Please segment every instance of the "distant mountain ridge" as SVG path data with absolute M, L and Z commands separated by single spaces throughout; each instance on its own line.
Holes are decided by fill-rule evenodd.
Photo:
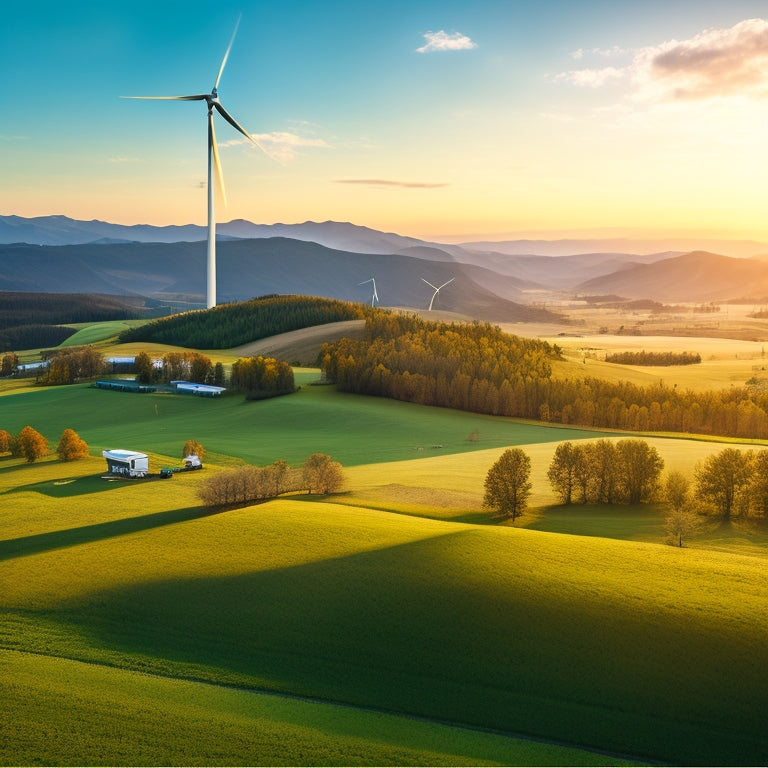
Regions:
M 768 296 L 767 246 L 753 241 L 728 241 L 738 250 L 757 253 L 751 259 L 714 254 L 706 250 L 635 253 L 607 249 L 611 246 L 635 247 L 651 241 L 608 240 L 512 241 L 458 245 L 434 243 L 342 222 L 258 225 L 241 219 L 218 225 L 219 253 L 219 301 L 237 300 L 267 293 L 298 293 L 346 299 L 365 295 L 366 289 L 355 285 L 374 277 L 383 304 L 391 306 L 421 306 L 426 280 L 438 285 L 452 277 L 462 277 L 439 295 L 441 301 L 458 303 L 450 309 L 484 319 L 502 319 L 509 306 L 534 303 L 554 293 L 607 294 L 669 302 L 694 302 Z M 160 227 L 148 225 L 119 225 L 98 221 L 79 221 L 63 216 L 37 217 L 0 216 L 0 290 L 134 294 L 150 297 L 174 295 L 196 302 L 204 287 L 203 258 L 207 228 L 192 225 Z M 589 247 L 593 250 L 568 254 L 569 250 Z M 519 253 L 536 248 L 541 254 Z
M 576 290 L 585 294 L 615 294 L 632 299 L 651 298 L 666 302 L 707 302 L 742 298 L 759 300 L 768 297 L 768 271 L 765 260 L 758 258 L 747 259 L 730 257 L 701 251 L 696 251 L 648 264 L 641 264 L 606 275 L 588 280 L 576 286 Z
M 217 237 L 221 239 L 280 237 L 316 242 L 327 247 L 361 253 L 391 253 L 414 247 L 436 247 L 460 261 L 475 263 L 466 253 L 492 253 L 504 256 L 536 256 L 555 257 L 608 253 L 626 256 L 643 257 L 640 262 L 663 254 L 676 255 L 695 250 L 709 251 L 742 258 L 768 253 L 768 244 L 750 240 L 733 240 L 697 238 L 652 239 L 612 238 L 540 240 L 527 239 L 469 242 L 457 245 L 423 240 L 345 222 L 330 221 L 289 224 L 256 224 L 243 219 L 217 224 Z M 23 243 L 43 245 L 72 245 L 98 242 L 195 242 L 207 239 L 207 227 L 193 224 L 158 226 L 142 224 L 132 225 L 115 224 L 97 220 L 85 221 L 57 215 L 26 218 L 13 215 L 0 216 L 0 244 Z
M 439 285 L 454 277 L 454 282 L 440 293 L 434 309 L 445 309 L 475 318 L 503 322 L 556 319 L 552 313 L 513 300 L 521 295 L 520 283 L 513 277 L 499 275 L 474 265 L 464 265 L 451 261 L 428 261 L 400 254 L 367 254 L 331 249 L 316 243 L 279 237 L 220 242 L 217 263 L 218 302 L 237 301 L 273 293 L 311 295 L 368 303 L 371 298 L 371 284 L 360 285 L 374 276 L 381 305 L 427 308 L 433 291 L 423 280 Z M 0 245 L 0 291 L 101 293 L 204 302 L 206 247 L 205 242 L 179 243 L 126 243 L 43 246 L 22 244 Z

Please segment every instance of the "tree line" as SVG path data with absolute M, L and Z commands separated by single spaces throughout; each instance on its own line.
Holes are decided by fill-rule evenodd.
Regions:
M 341 390 L 482 413 L 577 425 L 632 431 L 666 431 L 768 439 L 768 393 L 757 387 L 744 386 L 715 391 L 694 392 L 659 383 L 643 386 L 624 381 L 608 381 L 597 378 L 552 378 L 551 361 L 559 356 L 558 348 L 542 341 L 515 337 L 485 323 L 451 324 L 425 321 L 415 316 L 377 311 L 366 317 L 366 333 L 362 340 L 342 339 L 321 349 L 320 364 L 326 379 Z
M 344 481 L 342 466 L 326 454 L 316 453 L 308 457 L 303 466 L 299 468 L 291 468 L 285 460 L 279 460 L 266 467 L 259 467 L 248 465 L 218 472 L 207 479 L 198 489 L 198 496 L 207 506 L 222 506 L 242 504 L 274 498 L 286 492 L 296 492 L 305 490 L 312 494 L 327 494 L 336 492 L 341 489 Z
M 232 366 L 231 374 L 228 381 L 222 362 L 213 363 L 210 357 L 196 351 L 168 352 L 157 362 L 147 351 L 143 350 L 136 354 L 132 363 L 117 363 L 122 372 L 135 374 L 136 381 L 142 384 L 168 383 L 172 381 L 186 381 L 223 387 L 228 384 L 231 389 L 244 392 L 247 399 L 261 399 L 291 393 L 296 390 L 292 366 L 287 363 L 270 357 L 256 356 L 238 359 Z M 109 372 L 110 368 L 101 353 L 90 345 L 43 352 L 43 356 L 50 364 L 37 375 L 37 382 L 43 385 L 66 385 L 94 379 Z M 0 375 L 11 375 L 18 364 L 18 356 L 14 353 L 8 353 L 0 359 Z
M 139 311 L 129 298 L 95 294 L 67 294 L 0 291 L 0 329 L 31 325 L 49 325 L 71 323 L 97 322 L 139 317 Z M 32 347 L 18 347 L 14 349 L 27 349 Z
M 547 472 L 549 483 L 562 505 L 594 503 L 601 504 L 664 502 L 669 509 L 664 523 L 672 543 L 682 546 L 683 539 L 700 531 L 705 520 L 713 518 L 726 525 L 735 519 L 768 518 L 768 450 L 745 450 L 729 447 L 711 455 L 696 465 L 692 479 L 677 470 L 669 472 L 663 484 L 661 478 L 664 462 L 654 447 L 641 439 L 601 440 L 576 444 L 568 440 L 558 444 Z M 500 518 L 514 520 L 526 512 L 532 487 L 530 458 L 521 448 L 512 448 L 504 451 L 487 473 L 484 484 L 484 506 L 494 511 Z
M 119 337 L 121 342 L 154 342 L 194 348 L 215 349 L 227 349 L 263 338 L 302 328 L 344 320 L 364 318 L 365 309 L 359 304 L 317 297 L 295 296 L 267 296 L 248 301 L 222 305 L 206 310 L 197 310 L 155 320 L 139 327 L 123 331 Z
M 50 454 L 50 450 L 47 439 L 40 433 L 27 424 L 16 436 L 0 428 L 0 454 L 8 453 L 15 458 L 25 458 L 29 464 Z M 59 458 L 64 461 L 71 461 L 88 457 L 88 447 L 85 441 L 71 428 L 66 428 L 62 434 L 56 450 Z
M 637 352 L 627 351 L 606 354 L 605 362 L 629 365 L 662 366 L 690 365 L 702 363 L 700 353 L 680 352 L 681 353 L 667 351 L 662 352 L 642 351 Z
M 26 350 L 59 345 L 76 333 L 76 329 L 69 327 L 57 325 L 42 325 L 38 324 L 10 327 L 0 330 L 0 352 L 9 352 L 13 350 Z

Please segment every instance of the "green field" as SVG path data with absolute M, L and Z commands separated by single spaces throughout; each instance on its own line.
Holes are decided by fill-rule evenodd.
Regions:
M 12 390 L 0 398 L 0 427 L 15 433 L 28 422 L 55 443 L 65 427 L 72 427 L 89 443 L 93 458 L 64 465 L 53 457 L 34 465 L 0 456 L 0 763 L 31 764 L 355 764 L 622 764 L 622 756 L 678 764 L 761 765 L 768 751 L 764 714 L 768 700 L 768 537 L 759 530 L 711 531 L 700 543 L 681 549 L 664 545 L 659 508 L 557 507 L 544 475 L 558 440 L 599 438 L 601 433 L 552 427 L 337 393 L 328 387 L 309 386 L 318 373 L 305 370 L 296 378 L 305 385 L 296 395 L 251 404 L 233 396 L 218 400 L 105 392 L 84 386 Z M 346 466 L 346 492 L 324 499 L 299 495 L 214 514 L 200 506 L 194 490 L 216 467 L 243 460 L 264 465 L 282 457 L 297 465 L 314 451 L 327 452 Z M 497 525 L 482 507 L 482 485 L 486 470 L 507 445 L 520 445 L 533 457 L 534 509 L 517 527 Z M 154 468 L 177 459 L 185 439 L 199 439 L 210 453 L 205 470 L 162 481 L 103 481 L 103 447 L 150 451 Z M 685 468 L 722 446 L 702 441 L 653 438 L 668 466 Z
M 414 458 L 417 454 L 441 452 L 447 454 L 519 443 L 535 443 L 597 435 L 593 432 L 536 425 L 440 408 L 427 408 L 395 401 L 338 393 L 332 387 L 308 385 L 319 378 L 317 370 L 297 374 L 297 384 L 305 384 L 295 395 L 248 403 L 240 394 L 215 399 L 115 392 L 95 389 L 86 384 L 67 387 L 23 390 L 4 399 L 0 427 L 15 434 L 28 423 L 47 437 L 54 447 L 66 427 L 74 428 L 94 451 L 120 447 L 177 457 L 186 439 L 198 439 L 210 453 L 263 465 L 280 458 L 299 465 L 311 452 L 326 452 L 346 466 Z M 475 429 L 480 433 L 478 443 L 466 440 Z

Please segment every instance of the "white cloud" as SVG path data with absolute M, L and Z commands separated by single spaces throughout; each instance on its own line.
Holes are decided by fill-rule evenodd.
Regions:
M 259 134 L 252 134 L 254 139 L 264 150 L 268 154 L 275 159 L 283 162 L 292 160 L 297 156 L 302 148 L 317 148 L 326 149 L 331 147 L 324 139 L 302 137 L 294 133 L 276 131 L 271 133 Z M 223 147 L 250 144 L 246 139 L 237 139 L 219 145 Z
M 407 182 L 383 179 L 339 179 L 336 183 L 381 187 L 416 188 L 439 188 L 448 186 L 448 183 L 420 182 Z
M 470 50 L 478 46 L 467 36 L 458 32 L 450 33 L 441 30 L 437 32 L 430 31 L 423 34 L 426 44 L 415 50 L 420 53 L 426 53 L 442 51 Z
M 611 81 L 625 80 L 632 88 L 631 95 L 640 100 L 669 101 L 687 101 L 734 97 L 760 98 L 768 95 L 768 19 L 748 19 L 726 29 L 707 29 L 687 40 L 669 40 L 658 45 L 633 50 L 631 64 L 621 68 L 612 67 L 574 70 L 558 74 L 552 79 L 581 86 L 600 87 Z M 589 50 L 581 49 L 572 55 L 580 60 L 588 53 L 606 53 L 595 49 Z M 608 50 L 620 52 L 618 48 Z
M 604 85 L 610 80 L 615 80 L 625 77 L 625 70 L 612 67 L 597 69 L 587 69 L 577 70 L 561 73 L 555 76 L 554 80 L 569 82 L 577 86 L 598 88 Z

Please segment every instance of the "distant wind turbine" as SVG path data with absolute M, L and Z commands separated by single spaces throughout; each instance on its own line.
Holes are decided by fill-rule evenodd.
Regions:
M 220 65 L 216 79 L 211 93 L 181 96 L 128 96 L 122 98 L 161 100 L 206 101 L 208 108 L 208 225 L 207 248 L 207 286 L 206 295 L 208 308 L 216 307 L 216 241 L 214 203 L 214 189 L 213 176 L 214 169 L 223 200 L 226 206 L 226 195 L 216 139 L 213 118 L 213 110 L 216 109 L 222 117 L 260 149 L 267 154 L 250 133 L 245 130 L 225 109 L 220 102 L 218 95 L 218 86 L 238 29 L 241 17 L 239 17 L 230 41 Z
M 379 303 L 379 298 L 376 290 L 375 277 L 370 279 L 362 282 L 357 285 L 361 285 L 369 283 L 373 283 L 373 292 L 371 302 L 371 307 L 373 307 Z
M 428 307 L 428 311 L 432 310 L 434 300 L 439 293 L 439 291 L 454 280 L 456 278 L 452 278 L 444 283 L 438 287 L 435 286 L 424 278 L 421 278 L 421 280 L 434 289 L 434 293 L 431 299 Z

